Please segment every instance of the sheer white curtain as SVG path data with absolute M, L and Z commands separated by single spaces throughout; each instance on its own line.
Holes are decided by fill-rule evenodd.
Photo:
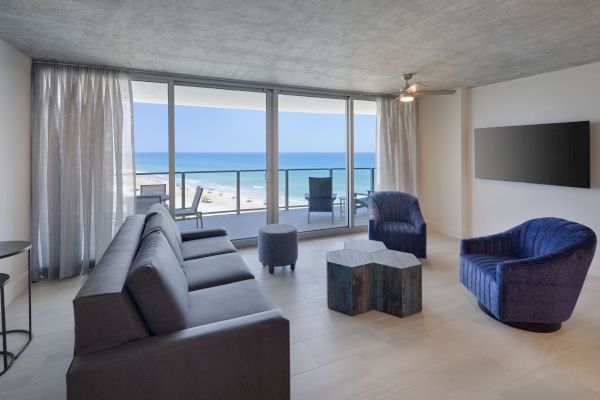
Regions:
M 33 65 L 32 122 L 32 234 L 33 238 L 32 267 L 35 278 L 59 279 L 85 273 L 103 253 L 125 217 L 134 212 L 135 178 L 134 170 L 131 84 L 129 76 L 114 70 L 38 63 Z
M 401 191 L 417 195 L 418 190 L 417 183 L 417 129 L 416 102 L 405 103 L 381 96 L 377 101 L 376 168 L 376 190 L 388 190 Z

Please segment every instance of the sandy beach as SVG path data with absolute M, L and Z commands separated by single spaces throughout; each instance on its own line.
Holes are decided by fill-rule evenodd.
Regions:
M 216 212 L 236 211 L 237 205 L 235 189 L 231 188 L 212 185 L 204 185 L 204 190 L 199 207 L 199 210 L 205 213 Z M 260 198 L 254 195 L 241 192 L 240 210 L 246 210 L 262 208 L 266 208 L 266 201 L 264 197 Z M 136 182 L 137 192 L 138 194 L 140 185 L 155 184 L 168 184 L 168 177 L 160 175 L 145 175 L 136 177 Z M 187 184 L 186 187 L 186 207 L 190 207 L 194 198 L 195 190 L 195 186 Z M 177 182 L 175 204 L 177 208 L 181 207 L 181 187 L 179 182 Z M 295 203 L 301 204 L 297 200 Z

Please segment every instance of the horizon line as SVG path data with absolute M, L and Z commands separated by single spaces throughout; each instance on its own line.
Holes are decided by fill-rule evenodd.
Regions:
M 188 153 L 192 154 L 197 153 L 211 154 L 209 153 L 217 154 L 226 153 L 257 154 L 266 154 L 266 152 L 259 152 L 247 151 L 249 152 L 241 151 L 177 151 L 174 153 Z M 320 153 L 324 154 L 333 153 L 341 153 L 345 154 L 345 151 L 280 151 L 279 154 L 310 153 Z M 134 153 L 151 153 L 168 154 L 168 151 L 137 151 Z M 353 153 L 375 153 L 375 151 L 356 151 Z

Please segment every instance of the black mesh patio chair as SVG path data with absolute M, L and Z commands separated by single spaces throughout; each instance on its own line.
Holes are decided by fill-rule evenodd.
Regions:
M 198 229 L 198 222 L 200 219 L 200 227 L 203 228 L 203 223 L 202 212 L 198 210 L 201 198 L 204 188 L 201 186 L 197 186 L 196 190 L 192 204 L 190 208 L 180 208 L 175 210 L 175 218 L 179 218 L 184 219 L 189 216 L 194 216 L 196 220 L 196 226 Z

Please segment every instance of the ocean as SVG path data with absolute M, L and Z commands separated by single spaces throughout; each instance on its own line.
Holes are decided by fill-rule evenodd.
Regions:
M 186 173 L 186 188 L 198 185 L 217 188 L 229 192 L 235 192 L 236 184 L 236 172 L 213 172 L 215 171 L 260 170 L 251 172 L 240 172 L 240 189 L 243 196 L 247 196 L 263 201 L 266 197 L 265 167 L 266 153 L 202 153 L 180 152 L 175 155 L 176 171 L 212 171 L 205 173 Z M 280 182 L 279 181 L 280 201 L 284 201 L 285 189 L 285 173 L 281 170 L 292 169 L 320 168 L 322 170 L 300 171 L 290 171 L 288 175 L 290 204 L 305 204 L 304 193 L 308 192 L 308 178 L 329 176 L 329 168 L 343 168 L 333 171 L 333 190 L 339 195 L 346 194 L 345 153 L 323 153 L 317 152 L 305 153 L 291 152 L 279 154 Z M 157 173 L 156 178 L 167 180 L 167 175 L 157 175 L 168 171 L 168 153 L 150 152 L 136 152 L 136 171 Z M 359 169 L 358 168 L 375 168 L 375 153 L 355 153 L 355 192 L 366 193 L 371 187 L 371 173 L 369 169 Z M 181 186 L 181 175 L 176 175 L 176 185 Z

